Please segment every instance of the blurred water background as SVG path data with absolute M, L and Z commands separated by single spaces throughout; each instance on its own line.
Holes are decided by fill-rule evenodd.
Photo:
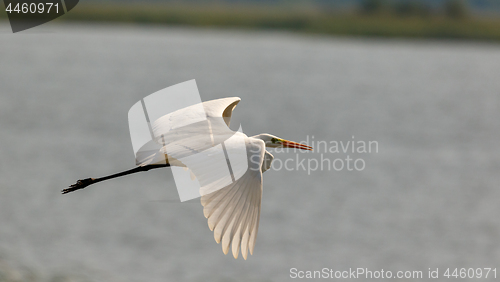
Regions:
M 49 24 L 13 36 L 6 24 L 0 26 L 0 97 L 0 281 L 289 281 L 291 268 L 306 270 L 365 268 L 373 270 L 422 270 L 426 276 L 428 268 L 467 267 L 500 267 L 499 229 L 500 133 L 500 50 L 498 44 L 444 41 L 385 40 L 297 35 L 284 32 L 240 31 L 145 26 L 88 24 Z M 232 129 L 241 126 L 248 135 L 268 132 L 297 142 L 309 138 L 328 141 L 375 140 L 379 145 L 378 153 L 349 155 L 366 160 L 364 171 L 269 171 L 265 175 L 260 227 L 255 252 L 247 261 L 224 256 L 207 225 L 198 200 L 181 204 L 169 169 L 152 171 L 97 184 L 84 190 L 62 196 L 59 191 L 80 178 L 101 176 L 135 166 L 127 122 L 128 109 L 139 99 L 162 88 L 195 78 L 203 100 L 234 96 L 243 98 L 233 114 Z M 344 158 L 350 153 L 327 153 L 324 158 Z M 274 153 L 278 159 L 295 158 L 294 153 Z M 307 159 L 320 159 L 320 152 L 299 155 Z

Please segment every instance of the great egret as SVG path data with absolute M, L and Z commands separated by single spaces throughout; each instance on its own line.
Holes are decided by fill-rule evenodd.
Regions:
M 295 148 L 305 150 L 313 150 L 310 146 L 286 140 L 270 134 L 261 134 L 249 137 L 241 132 L 228 129 L 233 109 L 241 99 L 237 97 L 232 97 L 208 101 L 185 108 L 164 116 L 155 121 L 152 126 L 152 135 L 156 136 L 150 143 L 160 145 L 157 150 L 143 149 L 136 155 L 137 167 L 130 170 L 104 177 L 83 179 L 63 190 L 63 195 L 98 182 L 134 173 L 163 167 L 174 166 L 187 167 L 199 181 L 201 185 L 200 191 L 204 214 L 207 219 L 210 230 L 214 231 L 214 238 L 217 243 L 222 243 L 222 251 L 227 254 L 231 243 L 233 256 L 237 259 L 241 247 L 242 256 L 246 261 L 249 250 L 253 254 L 259 224 L 262 190 L 262 173 L 270 169 L 273 155 L 264 148 L 271 147 Z M 212 163 L 210 153 L 208 158 L 192 158 L 201 152 L 205 152 L 221 144 L 227 152 L 243 144 L 244 158 L 231 158 L 232 167 L 231 176 L 232 180 L 227 184 L 221 184 L 222 175 L 218 173 L 219 168 Z M 189 122 L 197 117 L 196 108 L 202 108 L 203 121 Z M 187 126 L 177 127 L 172 125 L 172 120 Z M 245 166 L 239 166 L 238 162 L 243 162 Z M 227 153 L 224 161 L 229 160 Z

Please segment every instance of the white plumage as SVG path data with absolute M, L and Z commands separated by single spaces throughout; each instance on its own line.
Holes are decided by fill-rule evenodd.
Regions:
M 187 167 L 195 176 L 200 185 L 201 202 L 204 214 L 207 219 L 210 230 L 214 231 L 214 237 L 217 243 L 222 243 L 223 252 L 227 254 L 232 243 L 233 256 L 237 259 L 241 245 L 242 256 L 246 259 L 249 251 L 253 253 L 259 223 L 262 192 L 262 176 L 264 155 L 273 156 L 265 148 L 264 140 L 250 137 L 238 131 L 232 131 L 229 127 L 232 111 L 239 102 L 241 98 L 234 97 L 208 101 L 201 104 L 193 105 L 168 114 L 155 121 L 152 126 L 156 143 L 161 145 L 160 149 L 149 154 L 138 154 L 143 158 L 137 160 L 138 165 L 142 166 L 167 162 L 172 165 Z M 230 178 L 227 170 L 221 165 L 214 165 L 212 151 L 223 142 L 231 162 L 232 173 L 235 181 Z

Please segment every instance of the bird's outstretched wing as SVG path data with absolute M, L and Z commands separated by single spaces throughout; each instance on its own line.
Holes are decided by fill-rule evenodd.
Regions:
M 265 145 L 263 141 L 256 139 L 247 137 L 246 142 L 248 169 L 239 179 L 223 188 L 207 194 L 202 190 L 201 204 L 204 206 L 203 212 L 208 221 L 209 228 L 214 232 L 214 237 L 217 243 L 222 243 L 222 250 L 226 255 L 232 242 L 232 252 L 234 257 L 237 258 L 241 247 L 242 257 L 247 260 L 248 250 L 253 254 L 259 223 L 262 192 L 262 175 L 261 168 L 264 157 Z
M 241 99 L 237 97 L 225 98 L 207 101 L 200 104 L 193 105 L 167 114 L 152 122 L 152 132 L 154 139 L 142 146 L 136 154 L 136 165 L 141 166 L 156 164 L 163 164 L 168 163 L 170 157 L 177 159 L 196 153 L 204 151 L 220 143 L 234 134 L 229 128 L 232 112 Z M 168 155 L 167 159 L 164 155 Z
M 139 164 L 144 165 L 168 162 L 172 165 L 179 165 L 186 166 L 195 176 L 200 185 L 201 202 L 204 207 L 204 214 L 208 219 L 209 228 L 214 231 L 214 237 L 217 243 L 222 243 L 223 252 L 227 254 L 231 245 L 234 257 L 237 258 L 241 247 L 242 256 L 246 259 L 250 250 L 251 255 L 254 249 L 259 223 L 262 189 L 262 165 L 265 153 L 265 145 L 263 141 L 255 138 L 249 138 L 241 132 L 234 132 L 228 128 L 233 109 L 240 100 L 239 98 L 226 98 L 206 102 L 188 107 L 163 116 L 152 123 L 154 142 L 161 147 L 155 151 L 147 149 Z
M 152 122 L 152 127 L 155 137 L 159 137 L 162 135 L 170 134 L 173 130 L 195 124 L 203 124 L 203 121 L 210 120 L 219 119 L 223 120 L 225 124 L 224 129 L 228 129 L 233 110 L 241 99 L 237 97 L 232 97 L 226 98 L 212 100 L 189 106 L 167 114 Z

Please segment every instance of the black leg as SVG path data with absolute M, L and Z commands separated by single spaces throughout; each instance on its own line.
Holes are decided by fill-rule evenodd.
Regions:
M 168 164 L 164 165 L 150 165 L 141 167 L 137 167 L 126 171 L 103 177 L 99 178 L 89 178 L 81 180 L 78 180 L 75 184 L 71 185 L 67 188 L 62 190 L 62 194 L 66 194 L 77 190 L 82 189 L 92 184 L 106 180 L 123 176 L 130 174 L 136 173 L 138 172 L 147 171 L 151 169 L 154 169 L 171 166 Z

